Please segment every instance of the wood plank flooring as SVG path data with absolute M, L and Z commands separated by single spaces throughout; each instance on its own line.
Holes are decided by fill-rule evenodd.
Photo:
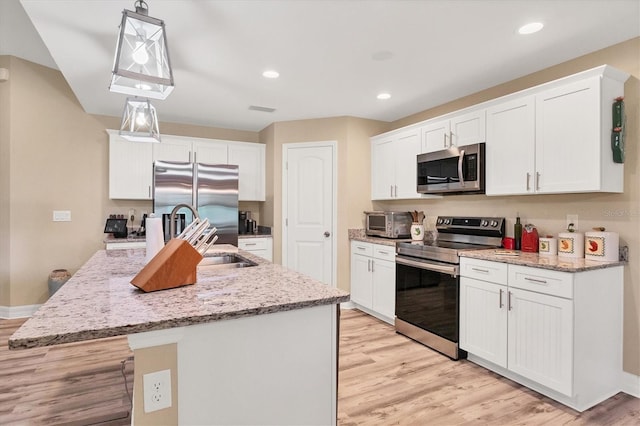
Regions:
M 340 334 L 338 424 L 342 426 L 363 425 L 640 425 L 640 400 L 624 394 L 619 394 L 586 412 L 579 413 L 465 360 L 455 362 L 394 332 L 393 327 L 356 310 L 342 310 Z M 79 425 L 100 424 L 114 426 L 130 424 L 130 406 L 121 371 L 122 361 L 131 355 L 125 338 L 116 338 L 18 351 L 8 351 L 7 339 L 25 320 L 0 320 L 0 425 Z M 125 368 L 130 393 L 133 385 L 133 362 L 126 362 Z

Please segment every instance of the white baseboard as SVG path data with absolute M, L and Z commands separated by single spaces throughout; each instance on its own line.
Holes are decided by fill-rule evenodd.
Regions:
M 38 310 L 41 305 L 37 303 L 37 305 L 8 306 L 0 306 L 0 319 L 10 319 L 30 317 Z
M 623 392 L 640 399 L 640 376 L 629 373 L 623 371 L 621 382 Z
M 349 301 L 346 302 L 340 304 L 340 306 L 341 309 L 355 309 L 356 307 L 356 306 L 353 302 Z

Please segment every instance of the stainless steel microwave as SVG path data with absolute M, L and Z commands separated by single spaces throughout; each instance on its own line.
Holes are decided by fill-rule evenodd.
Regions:
M 476 144 L 450 148 L 433 152 L 418 154 L 417 159 L 417 192 L 425 194 L 468 193 L 485 193 L 485 143 Z
M 409 212 L 377 211 L 364 212 L 366 217 L 365 232 L 367 236 L 375 236 L 389 238 L 409 238 L 411 235 L 411 229 L 412 219 Z

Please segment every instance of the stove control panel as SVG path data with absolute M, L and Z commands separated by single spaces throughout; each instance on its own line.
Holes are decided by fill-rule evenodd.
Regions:
M 505 218 L 499 217 L 469 217 L 447 216 L 439 216 L 436 221 L 436 227 L 439 232 L 473 235 L 504 236 Z

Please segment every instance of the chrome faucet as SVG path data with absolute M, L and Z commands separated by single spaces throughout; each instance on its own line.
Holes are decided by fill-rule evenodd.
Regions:
M 176 237 L 176 226 L 175 221 L 176 213 L 182 208 L 188 208 L 192 212 L 194 216 L 194 220 L 196 219 L 200 219 L 199 215 L 197 211 L 193 206 L 183 203 L 182 203 L 175 206 L 171 212 L 170 217 L 170 224 L 169 239 Z

